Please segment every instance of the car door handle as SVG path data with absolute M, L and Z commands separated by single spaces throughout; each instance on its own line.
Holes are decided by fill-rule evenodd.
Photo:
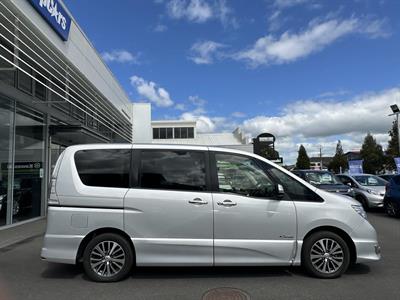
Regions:
M 200 198 L 195 198 L 192 200 L 187 201 L 191 204 L 202 205 L 208 204 L 208 202 L 203 200 Z
M 218 205 L 223 206 L 229 207 L 236 206 L 237 204 L 237 203 L 227 199 L 228 200 L 225 200 L 221 202 L 217 202 Z

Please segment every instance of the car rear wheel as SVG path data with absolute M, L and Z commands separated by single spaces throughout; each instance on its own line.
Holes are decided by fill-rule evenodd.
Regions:
M 337 234 L 329 231 L 321 231 L 313 234 L 305 240 L 302 249 L 302 265 L 309 274 L 315 277 L 326 279 L 330 279 L 340 277 L 347 269 L 350 263 L 350 251 L 346 242 Z
M 117 234 L 111 233 L 106 233 L 97 236 L 90 241 L 86 247 L 83 256 L 83 266 L 86 274 L 91 280 L 101 282 L 115 282 L 123 279 L 128 275 L 132 268 L 133 264 L 133 254 L 132 247 L 126 239 Z
M 385 210 L 388 215 L 392 217 L 399 217 L 400 215 L 400 209 L 391 201 L 386 201 L 385 204 Z

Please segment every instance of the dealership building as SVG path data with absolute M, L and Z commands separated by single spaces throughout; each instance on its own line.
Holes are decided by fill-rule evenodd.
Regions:
M 103 61 L 70 13 L 60 0 L 1 0 L 0 5 L 0 229 L 15 224 L 19 224 L 45 216 L 46 212 L 47 185 L 49 181 L 52 167 L 62 150 L 69 145 L 80 143 L 119 142 L 132 142 L 132 124 L 134 123 L 131 102 L 118 82 Z

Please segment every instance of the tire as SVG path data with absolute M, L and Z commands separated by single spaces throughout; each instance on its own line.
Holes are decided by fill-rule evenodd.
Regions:
M 114 282 L 119 281 L 127 277 L 133 266 L 134 259 L 133 250 L 129 242 L 120 235 L 112 233 L 105 233 L 94 237 L 88 244 L 85 249 L 83 255 L 83 267 L 86 274 L 91 280 L 99 282 Z
M 328 231 L 322 231 L 314 233 L 305 240 L 302 249 L 302 265 L 311 276 L 324 279 L 331 279 L 339 277 L 348 269 L 350 262 L 350 251 L 347 244 L 338 234 Z M 322 242 L 324 246 L 328 251 L 324 250 L 321 244 Z M 332 253 L 335 255 L 329 254 L 324 254 L 327 253 Z M 314 258 L 310 258 L 312 254 Z
M 385 201 L 384 206 L 386 214 L 391 217 L 400 217 L 400 211 L 399 207 L 395 205 L 392 201 Z
M 363 196 L 359 195 L 354 198 L 359 202 L 360 202 L 363 207 L 365 211 L 369 211 L 370 207 L 369 209 L 369 205 L 367 199 Z

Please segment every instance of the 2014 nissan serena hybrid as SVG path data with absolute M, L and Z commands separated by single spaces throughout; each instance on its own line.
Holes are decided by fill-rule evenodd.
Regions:
M 366 215 L 360 203 L 348 197 L 320 190 L 280 167 L 257 155 L 230 149 L 196 146 L 97 144 L 68 147 L 58 159 L 52 177 L 48 205 L 48 222 L 41 255 L 47 261 L 71 264 L 82 263 L 88 277 L 96 281 L 116 281 L 126 277 L 134 266 L 209 266 L 302 265 L 311 275 L 322 278 L 334 278 L 344 274 L 350 263 L 380 260 L 380 252 L 376 232 L 367 220 Z

